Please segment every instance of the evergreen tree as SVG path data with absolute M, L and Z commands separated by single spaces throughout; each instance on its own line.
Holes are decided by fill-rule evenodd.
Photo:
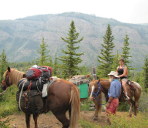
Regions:
M 98 57 L 99 64 L 97 74 L 102 77 L 106 77 L 108 73 L 112 70 L 113 57 L 112 52 L 114 47 L 115 47 L 113 42 L 114 36 L 113 38 L 112 31 L 110 25 L 108 25 L 107 28 L 106 32 L 103 38 L 103 44 L 101 44 L 102 46 L 101 53 Z
M 53 66 L 54 70 L 53 69 L 53 73 L 56 77 L 58 74 L 58 60 L 57 55 L 56 53 Z
M 148 88 L 148 56 L 146 57 L 145 58 L 144 65 L 143 70 L 144 68 L 144 83 L 145 89 Z
M 124 39 L 124 44 L 123 42 L 124 45 L 122 49 L 122 56 L 124 59 L 125 65 L 129 66 L 130 61 L 129 60 L 130 56 L 131 58 L 130 53 L 129 42 L 129 38 L 127 34 Z
M 79 69 L 78 64 L 82 62 L 80 61 L 82 61 L 80 57 L 83 53 L 76 53 L 76 50 L 80 49 L 78 48 L 80 47 L 75 45 L 79 43 L 84 39 L 82 38 L 79 39 L 79 33 L 77 32 L 76 31 L 75 25 L 73 20 L 70 25 L 69 32 L 68 31 L 68 36 L 64 38 L 62 37 L 61 39 L 65 42 L 67 43 L 67 48 L 66 50 L 62 50 L 62 51 L 65 55 L 60 57 L 60 59 L 62 62 L 63 74 L 64 78 L 70 77 L 77 74 Z
M 48 46 L 45 42 L 43 37 L 42 39 L 42 43 L 41 41 L 40 47 L 38 51 L 39 55 L 39 58 L 37 60 L 37 64 L 41 66 L 46 65 L 49 63 L 48 61 L 50 58 L 48 54 L 49 54 L 49 50 L 48 49 L 47 50 Z
M 6 70 L 8 66 L 7 57 L 5 51 L 6 50 L 3 50 L 0 56 L 0 82 L 2 80 L 3 74 Z
M 119 59 L 121 56 L 118 52 L 118 50 L 116 54 L 117 55 L 114 55 L 112 67 L 113 70 L 116 70 L 119 64 Z

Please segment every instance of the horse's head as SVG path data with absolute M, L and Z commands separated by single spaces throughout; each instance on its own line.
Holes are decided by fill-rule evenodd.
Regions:
M 11 70 L 9 66 L 6 72 L 5 70 L 5 72 L 3 76 L 2 85 L 2 89 L 4 90 L 8 89 L 6 88 L 12 85 L 12 81 L 10 75 L 11 77 Z
M 91 100 L 94 96 L 94 98 L 98 96 L 102 91 L 106 96 L 106 98 L 108 94 L 108 90 L 110 86 L 110 81 L 107 79 L 100 79 L 98 80 L 94 80 L 89 83 L 89 88 L 90 98 Z
M 100 80 L 94 80 L 90 82 L 89 85 L 89 92 L 90 96 L 89 97 L 91 98 L 95 96 L 96 94 L 96 97 L 98 93 L 99 94 L 101 90 L 99 87 L 99 84 Z

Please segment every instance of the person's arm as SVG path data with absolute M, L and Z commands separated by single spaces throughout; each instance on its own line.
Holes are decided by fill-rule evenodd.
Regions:
M 113 82 L 110 87 L 110 92 L 108 101 L 106 105 L 107 108 L 115 96 L 115 85 L 114 87 Z
M 128 75 L 128 70 L 126 66 L 124 69 L 124 71 L 122 75 L 119 75 L 119 77 L 123 77 Z
M 112 103 L 111 102 L 113 99 L 112 95 L 110 98 L 109 96 L 108 103 Z
M 106 105 L 106 108 L 108 108 L 110 104 L 113 99 L 113 97 L 109 97 L 109 99 Z

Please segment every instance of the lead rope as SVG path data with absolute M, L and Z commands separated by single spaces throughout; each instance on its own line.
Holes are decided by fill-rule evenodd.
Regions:
M 23 80 L 19 85 L 20 86 L 23 83 L 23 85 L 21 89 L 21 91 L 19 96 L 19 108 L 22 111 L 22 109 L 21 109 L 21 104 L 20 104 L 20 101 L 21 101 L 21 96 L 22 96 L 23 89 L 25 84 L 25 85 L 26 79 Z M 24 83 L 23 83 L 24 82 Z
M 38 86 L 38 82 L 40 85 L 39 81 L 36 81 L 36 85 L 37 89 L 39 92 L 40 94 L 41 92 Z

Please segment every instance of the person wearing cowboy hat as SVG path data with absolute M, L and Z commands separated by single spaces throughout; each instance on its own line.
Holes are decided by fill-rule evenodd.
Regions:
M 115 114 L 119 104 L 119 98 L 121 94 L 121 82 L 119 81 L 117 72 L 113 71 L 112 71 L 108 74 L 109 78 L 110 82 L 111 82 L 110 87 L 108 93 L 109 99 L 106 105 L 106 113 L 109 114 Z

